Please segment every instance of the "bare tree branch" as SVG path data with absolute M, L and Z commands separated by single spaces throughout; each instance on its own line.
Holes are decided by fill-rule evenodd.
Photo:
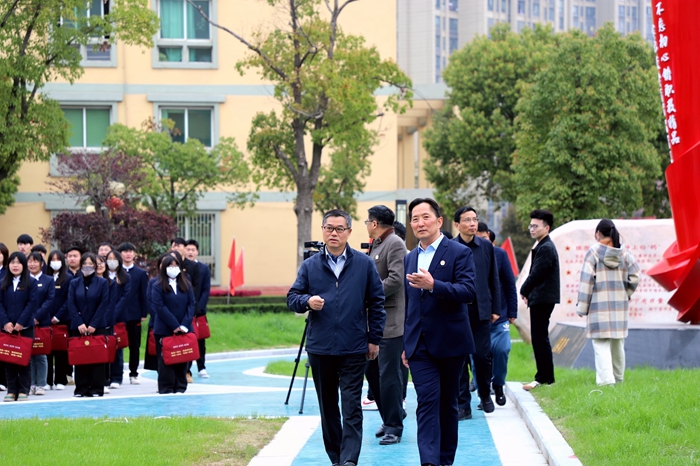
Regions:
M 291 111 L 307 118 L 307 121 L 314 119 L 312 120 L 320 119 L 324 117 L 324 112 L 320 110 L 312 114 L 307 113 L 301 110 L 295 108 L 289 104 L 286 104 L 287 108 Z
M 15 0 L 6 13 L 0 23 L 0 28 L 2 28 L 6 25 L 7 21 L 17 6 L 19 2 L 19 0 Z
M 192 0 L 186 0 L 186 2 L 199 11 L 199 12 L 206 21 L 213 26 L 229 34 L 248 47 L 248 49 L 252 51 L 261 57 L 272 70 L 284 80 L 287 80 L 287 75 L 282 69 L 275 65 L 272 61 L 260 48 L 255 46 L 242 37 L 226 27 L 214 22 L 207 14 L 205 14 L 202 8 L 194 4 Z
M 273 146 L 276 155 L 278 159 L 282 161 L 290 172 L 291 175 L 296 179 L 298 175 L 298 171 L 291 162 L 290 158 L 276 145 Z

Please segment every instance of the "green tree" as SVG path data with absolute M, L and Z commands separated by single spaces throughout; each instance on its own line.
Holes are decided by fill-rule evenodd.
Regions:
M 338 23 L 342 10 L 358 0 L 267 0 L 268 4 L 280 10 L 287 18 L 287 26 L 253 34 L 250 40 L 211 21 L 200 8 L 200 13 L 213 25 L 227 32 L 251 50 L 249 56 L 237 64 L 238 71 L 255 70 L 264 80 L 274 83 L 274 95 L 282 109 L 257 114 L 253 120 L 247 146 L 251 155 L 253 181 L 260 187 L 296 191 L 294 210 L 297 217 L 297 258 L 299 265 L 303 259 L 303 243 L 312 239 L 311 225 L 314 206 L 320 209 L 336 206 L 354 213 L 356 204 L 353 195 L 364 187 L 361 178 L 369 172 L 367 158 L 378 141 L 378 134 L 368 126 L 382 113 L 373 92 L 384 84 L 395 84 L 401 91 L 384 99 L 382 108 L 398 111 L 400 97 L 410 99 L 410 92 L 403 91 L 410 86 L 410 80 L 393 61 L 382 59 L 375 47 L 367 47 L 361 37 L 344 34 Z M 324 196 L 313 197 L 317 189 Z
M 593 38 L 577 31 L 562 36 L 558 47 L 549 57 L 550 65 L 537 75 L 532 84 L 526 85 L 517 108 L 516 152 L 513 157 L 514 183 L 518 189 L 516 206 L 522 219 L 533 208 L 551 209 L 558 224 L 581 218 L 616 217 L 628 215 L 644 206 L 643 186 L 654 187 L 660 178 L 661 156 L 655 142 L 664 123 L 658 93 L 658 81 L 651 47 L 637 34 L 622 38 L 610 24 L 606 24 Z
M 210 149 L 205 148 L 199 140 L 192 138 L 183 143 L 173 141 L 172 134 L 176 131 L 173 120 L 164 120 L 160 124 L 148 119 L 141 129 L 130 128 L 121 124 L 113 124 L 108 130 L 104 145 L 126 157 L 131 157 L 140 161 L 140 166 L 145 179 L 140 191 L 143 203 L 156 211 L 167 214 L 174 218 L 180 212 L 191 214 L 196 210 L 196 204 L 205 192 L 217 189 L 233 187 L 243 187 L 249 182 L 250 174 L 243 155 L 238 149 L 233 138 L 221 138 L 216 146 Z M 235 195 L 231 200 L 238 201 Z
M 51 153 L 63 152 L 68 144 L 69 126 L 58 104 L 41 92 L 42 87 L 51 80 L 62 79 L 72 83 L 82 75 L 81 58 L 78 46 L 86 46 L 91 39 L 99 38 L 102 42 L 95 47 L 108 48 L 118 37 L 121 43 L 150 46 L 157 27 L 157 16 L 148 6 L 148 0 L 113 0 L 108 16 L 89 15 L 90 3 L 85 0 L 3 0 L 0 4 L 0 214 L 14 202 L 13 196 L 19 184 L 18 169 L 24 161 L 47 160 Z
M 517 216 L 515 206 L 509 205 L 506 214 L 502 220 L 500 235 L 503 240 L 510 237 L 512 242 L 518 266 L 521 270 L 534 244 L 534 241 L 526 228 Z
M 491 29 L 491 37 L 479 36 L 452 55 L 442 77 L 450 89 L 445 108 L 434 117 L 434 126 L 425 132 L 424 145 L 430 156 L 426 165 L 427 178 L 436 189 L 436 196 L 447 211 L 453 211 L 460 206 L 474 203 L 474 197 L 496 199 L 515 200 L 514 190 L 509 188 L 515 128 L 513 123 L 517 114 L 516 105 L 521 93 L 521 83 L 530 81 L 543 66 L 556 39 L 550 27 L 536 26 L 534 30 L 525 29 L 522 34 L 511 33 L 509 24 L 498 24 Z

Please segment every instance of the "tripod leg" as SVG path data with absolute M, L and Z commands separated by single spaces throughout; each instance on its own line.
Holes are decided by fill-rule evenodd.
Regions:
M 303 387 L 301 402 L 299 413 L 299 414 L 303 414 L 303 410 L 304 404 L 307 385 L 309 371 L 310 365 L 307 358 L 307 361 L 305 365 L 305 373 Z
M 305 340 L 308 327 L 308 316 L 305 320 L 305 326 L 299 348 L 297 356 L 295 359 L 295 364 L 289 388 L 286 399 L 284 404 L 288 405 L 289 400 L 299 363 Z

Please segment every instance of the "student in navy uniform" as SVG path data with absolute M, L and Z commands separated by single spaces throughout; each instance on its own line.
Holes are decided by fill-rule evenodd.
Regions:
M 152 297 L 152 293 L 153 285 L 158 281 L 160 268 L 163 258 L 170 254 L 165 253 L 158 257 L 155 269 L 150 272 L 151 277 L 148 282 L 147 289 L 147 300 L 149 313 L 148 330 L 149 334 L 153 332 L 155 321 L 155 310 Z M 158 371 L 158 359 L 156 355 L 150 355 L 147 350 L 144 359 L 144 369 Z
M 109 279 L 116 286 L 113 298 L 115 307 L 114 310 L 114 324 L 127 322 L 126 310 L 128 297 L 130 296 L 131 282 L 129 274 L 123 269 L 123 258 L 119 252 L 112 250 L 106 255 L 106 262 Z M 118 388 L 122 384 L 124 368 L 123 353 L 123 349 L 118 349 L 116 355 L 114 363 L 111 365 L 110 388 Z
M 31 248 L 31 253 L 37 252 L 41 254 L 43 266 L 42 267 L 42 273 L 46 274 L 48 271 L 47 264 L 46 260 L 47 250 L 43 245 L 39 244 L 35 245 Z
M 36 281 L 31 279 L 29 272 L 25 255 L 20 252 L 14 252 L 9 257 L 8 266 L 9 270 L 3 279 L 0 289 L 0 325 L 3 331 L 10 333 L 16 332 L 22 335 L 33 339 L 34 333 L 34 325 L 33 316 L 36 309 Z M 18 401 L 26 401 L 30 390 L 31 377 L 29 365 L 25 366 L 9 363 L 5 363 L 5 370 L 7 385 L 7 394 L 4 399 L 5 402 Z
M 97 261 L 94 253 L 84 253 L 80 261 L 81 273 L 70 284 L 69 288 L 68 305 L 71 316 L 71 336 L 88 335 L 107 335 L 106 323 L 107 311 L 109 300 L 109 286 L 107 280 L 95 275 Z M 75 366 L 75 390 L 74 397 L 103 396 L 103 392 L 105 373 L 104 364 L 88 364 Z
M 49 313 L 51 324 L 67 325 L 70 329 L 70 315 L 67 304 L 69 286 L 72 275 L 67 273 L 68 270 L 65 258 L 62 252 L 58 250 L 54 250 L 48 256 L 50 273 L 53 275 L 54 296 Z M 70 367 L 68 363 L 67 351 L 53 351 L 47 357 L 47 380 L 52 389 L 61 390 L 65 389 L 67 382 L 67 375 Z
M 27 263 L 31 278 L 36 280 L 37 308 L 33 316 L 35 327 L 49 327 L 51 323 L 51 317 L 49 313 L 51 309 L 55 293 L 53 279 L 41 271 L 45 268 L 43 256 L 38 252 L 33 252 L 29 255 Z M 45 387 L 47 383 L 47 355 L 32 355 L 30 360 L 31 382 L 30 395 L 45 395 Z
M 73 246 L 68 249 L 65 253 L 65 258 L 68 270 L 67 271 L 71 278 L 74 278 L 80 274 L 80 263 L 83 250 L 77 246 Z
M 115 248 L 111 243 L 107 242 L 102 242 L 98 247 L 97 256 L 106 258 L 110 251 L 115 250 Z
M 210 296 L 211 284 L 211 272 L 209 266 L 197 260 L 199 253 L 199 243 L 193 239 L 189 239 L 186 245 L 186 256 L 188 260 L 198 265 L 200 270 L 200 295 L 197 301 L 195 313 L 196 316 L 206 315 L 206 307 Z M 197 361 L 198 376 L 201 378 L 209 378 L 205 365 L 206 345 L 206 338 L 198 340 L 199 345 L 200 357 Z
M 2 280 L 7 272 L 7 266 L 10 254 L 8 249 L 4 243 L 0 243 L 0 283 L 2 283 Z M 7 384 L 5 374 L 5 363 L 0 360 L 0 391 L 5 391 Z
M 116 283 L 110 279 L 107 270 L 106 260 L 104 256 L 96 255 L 96 269 L 95 274 L 96 276 L 107 280 L 109 287 L 109 297 L 105 321 L 107 333 L 108 335 L 112 335 L 114 331 L 113 327 L 115 322 L 114 318 L 116 303 L 115 295 L 116 293 Z M 111 376 L 111 363 L 105 363 L 104 367 L 105 375 L 103 393 L 108 395 L 110 392 Z
M 129 342 L 129 376 L 130 384 L 140 385 L 138 377 L 138 369 L 140 357 L 140 350 L 142 323 L 147 317 L 148 310 L 146 288 L 147 290 L 148 280 L 147 272 L 134 264 L 135 254 L 135 248 L 133 244 L 126 242 L 120 245 L 118 250 L 121 254 L 123 261 L 123 267 L 129 275 L 130 289 L 126 296 L 125 317 L 127 325 L 127 330 Z
M 21 234 L 17 239 L 17 248 L 19 252 L 21 252 L 25 255 L 25 259 L 30 254 L 34 243 L 33 239 L 30 235 L 26 234 Z
M 177 393 L 185 393 L 187 386 L 187 363 L 168 365 L 164 363 L 162 356 L 162 338 L 181 333 L 187 333 L 193 330 L 191 325 L 195 309 L 195 302 L 193 289 L 183 273 L 181 264 L 175 257 L 167 256 L 162 259 L 159 276 L 152 288 L 152 296 L 155 313 L 154 333 L 156 341 L 158 360 L 158 390 L 160 394 Z

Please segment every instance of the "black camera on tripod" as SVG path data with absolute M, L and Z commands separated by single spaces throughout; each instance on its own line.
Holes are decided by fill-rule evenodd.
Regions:
M 324 243 L 320 241 L 309 241 L 304 243 L 304 247 L 305 249 L 303 253 L 303 259 L 305 260 L 309 258 L 320 251 L 320 250 L 324 245 Z

